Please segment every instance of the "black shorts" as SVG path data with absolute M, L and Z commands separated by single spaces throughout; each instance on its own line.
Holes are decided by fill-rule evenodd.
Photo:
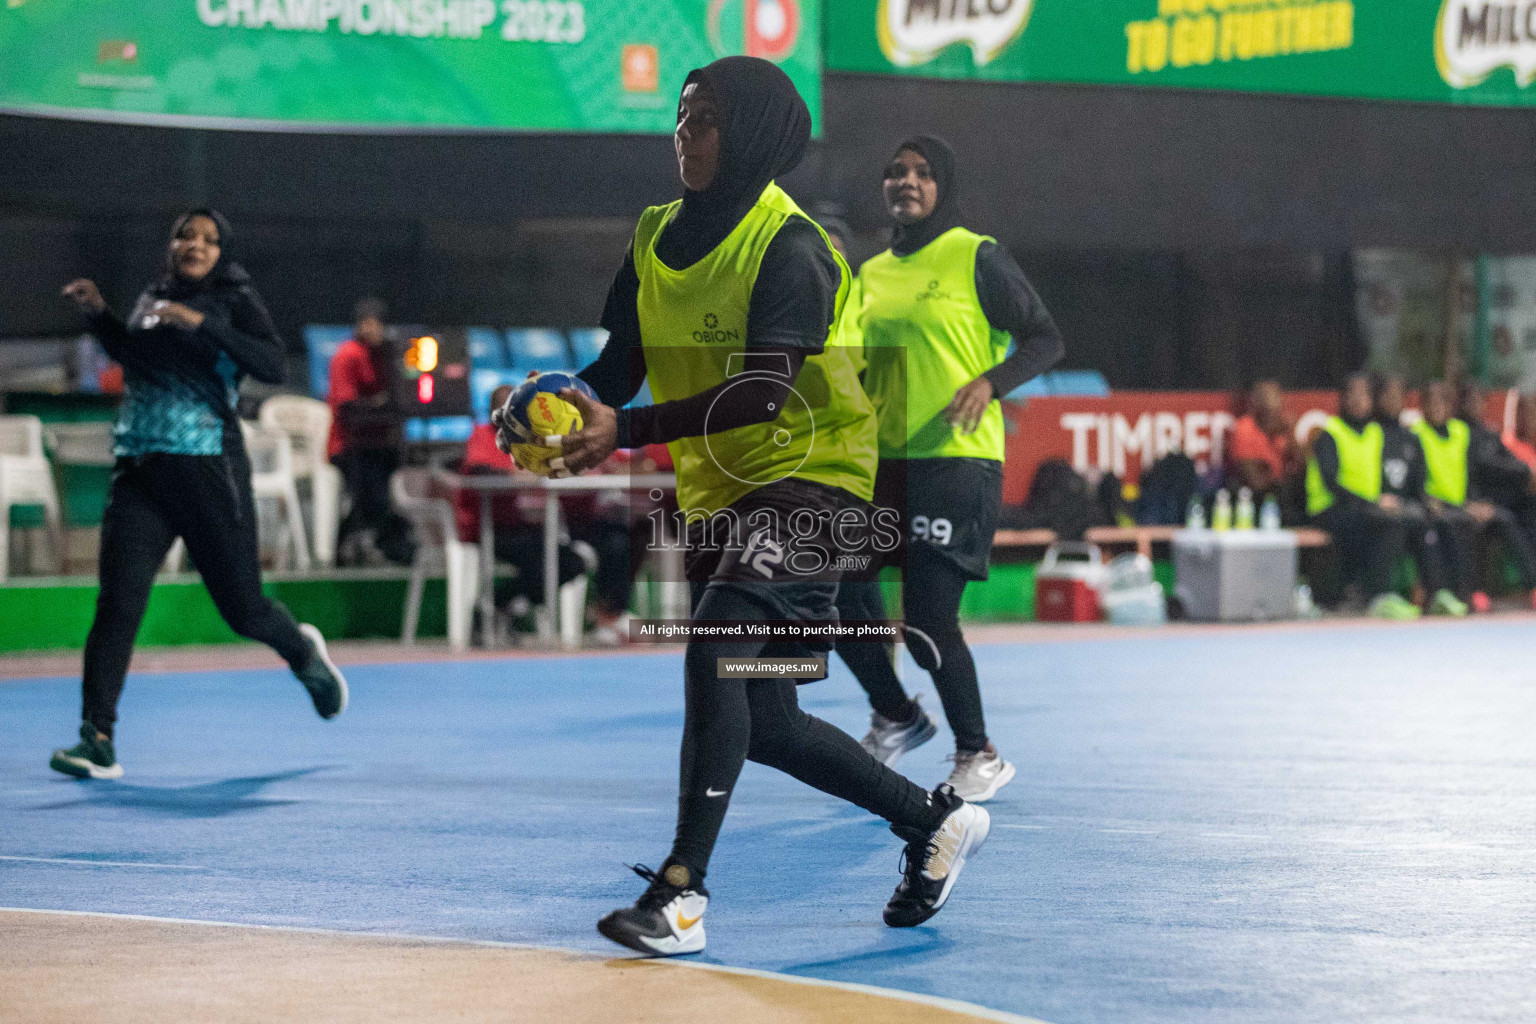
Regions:
M 988 578 L 991 549 L 1002 502 L 1002 464 L 992 459 L 945 457 L 911 460 L 883 459 L 879 464 L 874 501 L 880 509 L 897 509 L 904 526 L 901 532 L 902 545 L 885 557 L 884 564 L 905 566 L 906 545 L 919 545 L 956 565 L 972 581 Z
M 838 530 L 838 523 L 867 521 L 872 511 L 867 503 L 841 488 L 787 478 L 758 488 L 708 520 L 692 519 L 687 528 L 686 572 L 696 608 L 706 587 L 723 587 L 741 593 L 763 609 L 763 620 L 813 624 L 836 620 L 835 597 L 846 566 L 847 537 L 860 537 L 858 530 Z

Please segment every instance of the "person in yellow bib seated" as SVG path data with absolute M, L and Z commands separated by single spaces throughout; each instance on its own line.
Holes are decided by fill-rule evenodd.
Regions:
M 1312 439 L 1306 478 L 1308 512 L 1315 524 L 1330 533 L 1338 550 L 1346 583 L 1358 586 L 1373 616 L 1392 619 L 1417 618 L 1419 608 L 1391 590 L 1392 572 L 1404 549 L 1406 524 L 1399 497 L 1382 491 L 1384 434 L 1381 425 L 1372 419 L 1372 383 L 1364 373 L 1350 376 L 1340 394 L 1340 414 L 1329 418 Z
M 883 174 L 883 200 L 896 226 L 891 247 L 862 264 L 858 278 L 858 305 L 844 311 L 839 333 L 858 339 L 867 365 L 863 381 L 879 416 L 880 461 L 875 504 L 902 513 L 902 544 L 839 593 L 839 612 L 845 620 L 884 617 L 873 576 L 886 563 L 903 570 L 903 612 L 908 650 L 931 675 L 957 744 L 949 785 L 973 803 L 991 799 L 1016 773 L 987 735 L 977 672 L 958 620 L 965 585 L 988 577 L 991 545 L 1001 504 L 1004 427 L 1000 398 L 1053 365 L 1064 355 L 1061 333 L 1015 261 L 995 240 L 964 227 L 955 155 L 945 141 L 921 134 L 901 142 Z M 870 697 L 873 714 L 864 746 L 889 765 L 936 734 L 935 724 L 902 687 L 884 650 L 875 644 L 841 643 L 838 650 Z
M 564 465 L 572 473 L 598 465 L 616 448 L 666 443 L 675 464 L 695 628 L 715 624 L 740 633 L 690 638 L 685 658 L 685 703 L 677 826 L 671 852 L 658 870 L 635 869 L 650 884 L 635 905 L 606 915 L 597 926 L 605 937 L 649 956 L 694 953 L 705 948 L 702 920 L 709 896 L 702 882 L 744 760 L 761 762 L 885 818 L 906 845 L 904 874 L 883 915 L 886 925 L 905 927 L 926 921 L 944 905 L 968 856 L 979 849 L 989 826 L 987 813 L 941 786 L 930 794 L 871 757 L 856 740 L 798 707 L 796 677 L 746 677 L 813 658 L 831 645 L 763 637 L 747 631 L 832 624 L 842 554 L 868 540 L 876 459 L 874 414 L 846 348 L 828 343 L 828 332 L 847 296 L 850 274 L 822 231 L 773 180 L 798 165 L 810 138 L 810 113 L 787 74 L 761 58 L 727 57 L 688 74 L 680 99 L 675 140 L 685 198 L 642 213 L 631 248 L 611 288 L 602 322 L 611 335 L 599 359 L 580 373 L 601 401 L 568 389 L 562 394 L 581 409 L 584 426 L 562 440 Z M 647 381 L 657 404 L 624 409 Z
M 1423 390 L 1423 420 L 1413 428 L 1425 453 L 1427 495 L 1431 510 L 1440 524 L 1447 563 L 1454 566 L 1459 593 L 1469 596 L 1475 609 L 1487 610 L 1492 604 L 1475 578 L 1479 537 L 1493 534 L 1503 539 L 1515 562 L 1523 587 L 1530 589 L 1536 582 L 1536 551 L 1513 510 L 1491 499 L 1504 492 L 1489 481 L 1511 479 L 1516 496 L 1523 497 L 1531 480 L 1528 469 L 1504 449 L 1496 434 L 1477 421 L 1482 397 L 1479 389 L 1469 389 L 1474 398 L 1465 405 L 1473 420 L 1455 417 L 1455 396 L 1449 384 L 1435 380 Z

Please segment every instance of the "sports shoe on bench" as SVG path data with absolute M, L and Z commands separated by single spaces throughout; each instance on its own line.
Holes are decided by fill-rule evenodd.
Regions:
M 952 788 L 958 796 L 971 803 L 980 803 L 992 799 L 1001 788 L 1014 778 L 1016 771 L 1015 766 L 1003 759 L 998 751 L 989 744 L 989 749 L 981 751 L 959 751 L 950 757 L 954 765 L 946 784 Z
M 81 741 L 72 748 L 55 750 L 50 760 L 50 767 L 59 772 L 79 778 L 104 779 L 115 779 L 123 777 L 123 768 L 116 760 L 112 740 L 99 737 L 97 728 L 91 722 L 82 722 L 79 733 Z
M 893 767 L 903 755 L 929 741 L 936 734 L 937 726 L 920 706 L 918 697 L 911 700 L 914 715 L 908 722 L 896 722 L 886 718 L 878 712 L 871 712 L 871 728 L 860 744 L 874 757 L 888 767 Z
M 329 657 L 324 638 L 316 626 L 306 623 L 298 625 L 299 631 L 309 642 L 311 649 L 310 659 L 302 669 L 294 669 L 294 673 L 309 693 L 317 713 L 324 719 L 333 719 L 347 707 L 349 692 L 345 678 Z
M 630 869 L 650 883 L 633 907 L 616 910 L 603 917 L 598 924 L 598 931 L 610 940 L 650 956 L 673 956 L 701 952 L 705 947 L 706 938 L 702 921 L 708 902 L 708 891 L 693 879 L 690 870 L 682 864 L 672 863 L 659 874 L 642 865 L 632 865 Z
M 912 927 L 927 921 L 944 906 L 969 857 L 980 850 L 990 830 L 990 818 L 986 809 L 962 800 L 948 785 L 941 785 L 934 791 L 933 800 L 949 810 L 937 829 L 929 833 L 893 824 L 891 831 L 908 844 L 903 852 L 902 878 L 883 913 L 884 924 L 893 927 Z

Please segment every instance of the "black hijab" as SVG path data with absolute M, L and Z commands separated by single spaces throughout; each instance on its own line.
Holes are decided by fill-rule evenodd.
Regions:
M 250 281 L 249 275 L 230 258 L 232 230 L 226 218 L 216 210 L 208 207 L 196 207 L 180 215 L 173 224 L 167 245 L 166 274 L 149 290 L 153 296 L 178 301 L 185 301 L 204 293 L 227 287 L 238 287 Z M 170 243 L 175 240 L 188 221 L 197 216 L 205 217 L 215 223 L 221 252 L 218 260 L 205 277 L 195 281 L 186 279 L 177 272 L 170 253 Z
M 656 254 L 669 268 L 686 269 L 707 255 L 738 225 L 773 179 L 792 170 L 802 159 L 810 137 L 811 119 L 807 106 L 787 74 L 771 63 L 759 58 L 732 55 L 690 72 L 684 83 L 706 83 L 714 94 L 719 110 L 721 156 L 715 177 L 706 189 L 697 192 L 685 189 L 682 205 L 657 242 Z
M 936 187 L 937 196 L 934 209 L 927 218 L 909 225 L 897 225 L 893 234 L 891 250 L 898 256 L 908 255 L 922 248 L 947 231 L 963 224 L 963 214 L 958 200 L 960 193 L 954 152 L 947 142 L 937 137 L 928 135 L 917 135 L 904 140 L 897 148 L 896 153 L 906 150 L 914 151 L 923 157 L 929 165 Z

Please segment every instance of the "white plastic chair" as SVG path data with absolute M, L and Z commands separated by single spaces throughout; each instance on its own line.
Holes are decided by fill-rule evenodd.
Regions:
M 406 644 L 415 643 L 425 582 L 430 572 L 441 571 L 446 575 L 448 640 L 454 649 L 465 649 L 469 646 L 474 602 L 478 590 L 479 545 L 459 541 L 452 503 L 430 493 L 430 470 L 418 466 L 397 470 L 390 480 L 391 498 L 397 511 L 412 523 L 417 544 L 403 611 L 401 641 Z
M 332 422 L 332 412 L 325 402 L 299 395 L 274 395 L 262 404 L 258 421 L 263 427 L 286 432 L 292 444 L 295 478 L 310 480 L 312 501 L 313 549 L 316 562 L 328 568 L 335 563 L 340 514 L 342 479 L 340 472 L 327 458 L 327 448 Z
M 272 498 L 282 503 L 283 538 L 280 547 L 281 564 L 286 567 L 288 550 L 291 544 L 294 565 L 301 571 L 308 571 L 312 565 L 297 491 L 292 444 L 286 431 L 262 427 L 242 420 L 241 425 L 252 467 L 251 486 L 255 499 Z
M 43 448 L 41 420 L 30 415 L 0 415 L 0 581 L 9 577 L 9 515 L 11 507 L 19 505 L 41 505 L 44 509 L 45 522 L 52 555 L 57 566 L 62 567 L 64 558 L 62 523 L 59 500 L 51 469 Z

